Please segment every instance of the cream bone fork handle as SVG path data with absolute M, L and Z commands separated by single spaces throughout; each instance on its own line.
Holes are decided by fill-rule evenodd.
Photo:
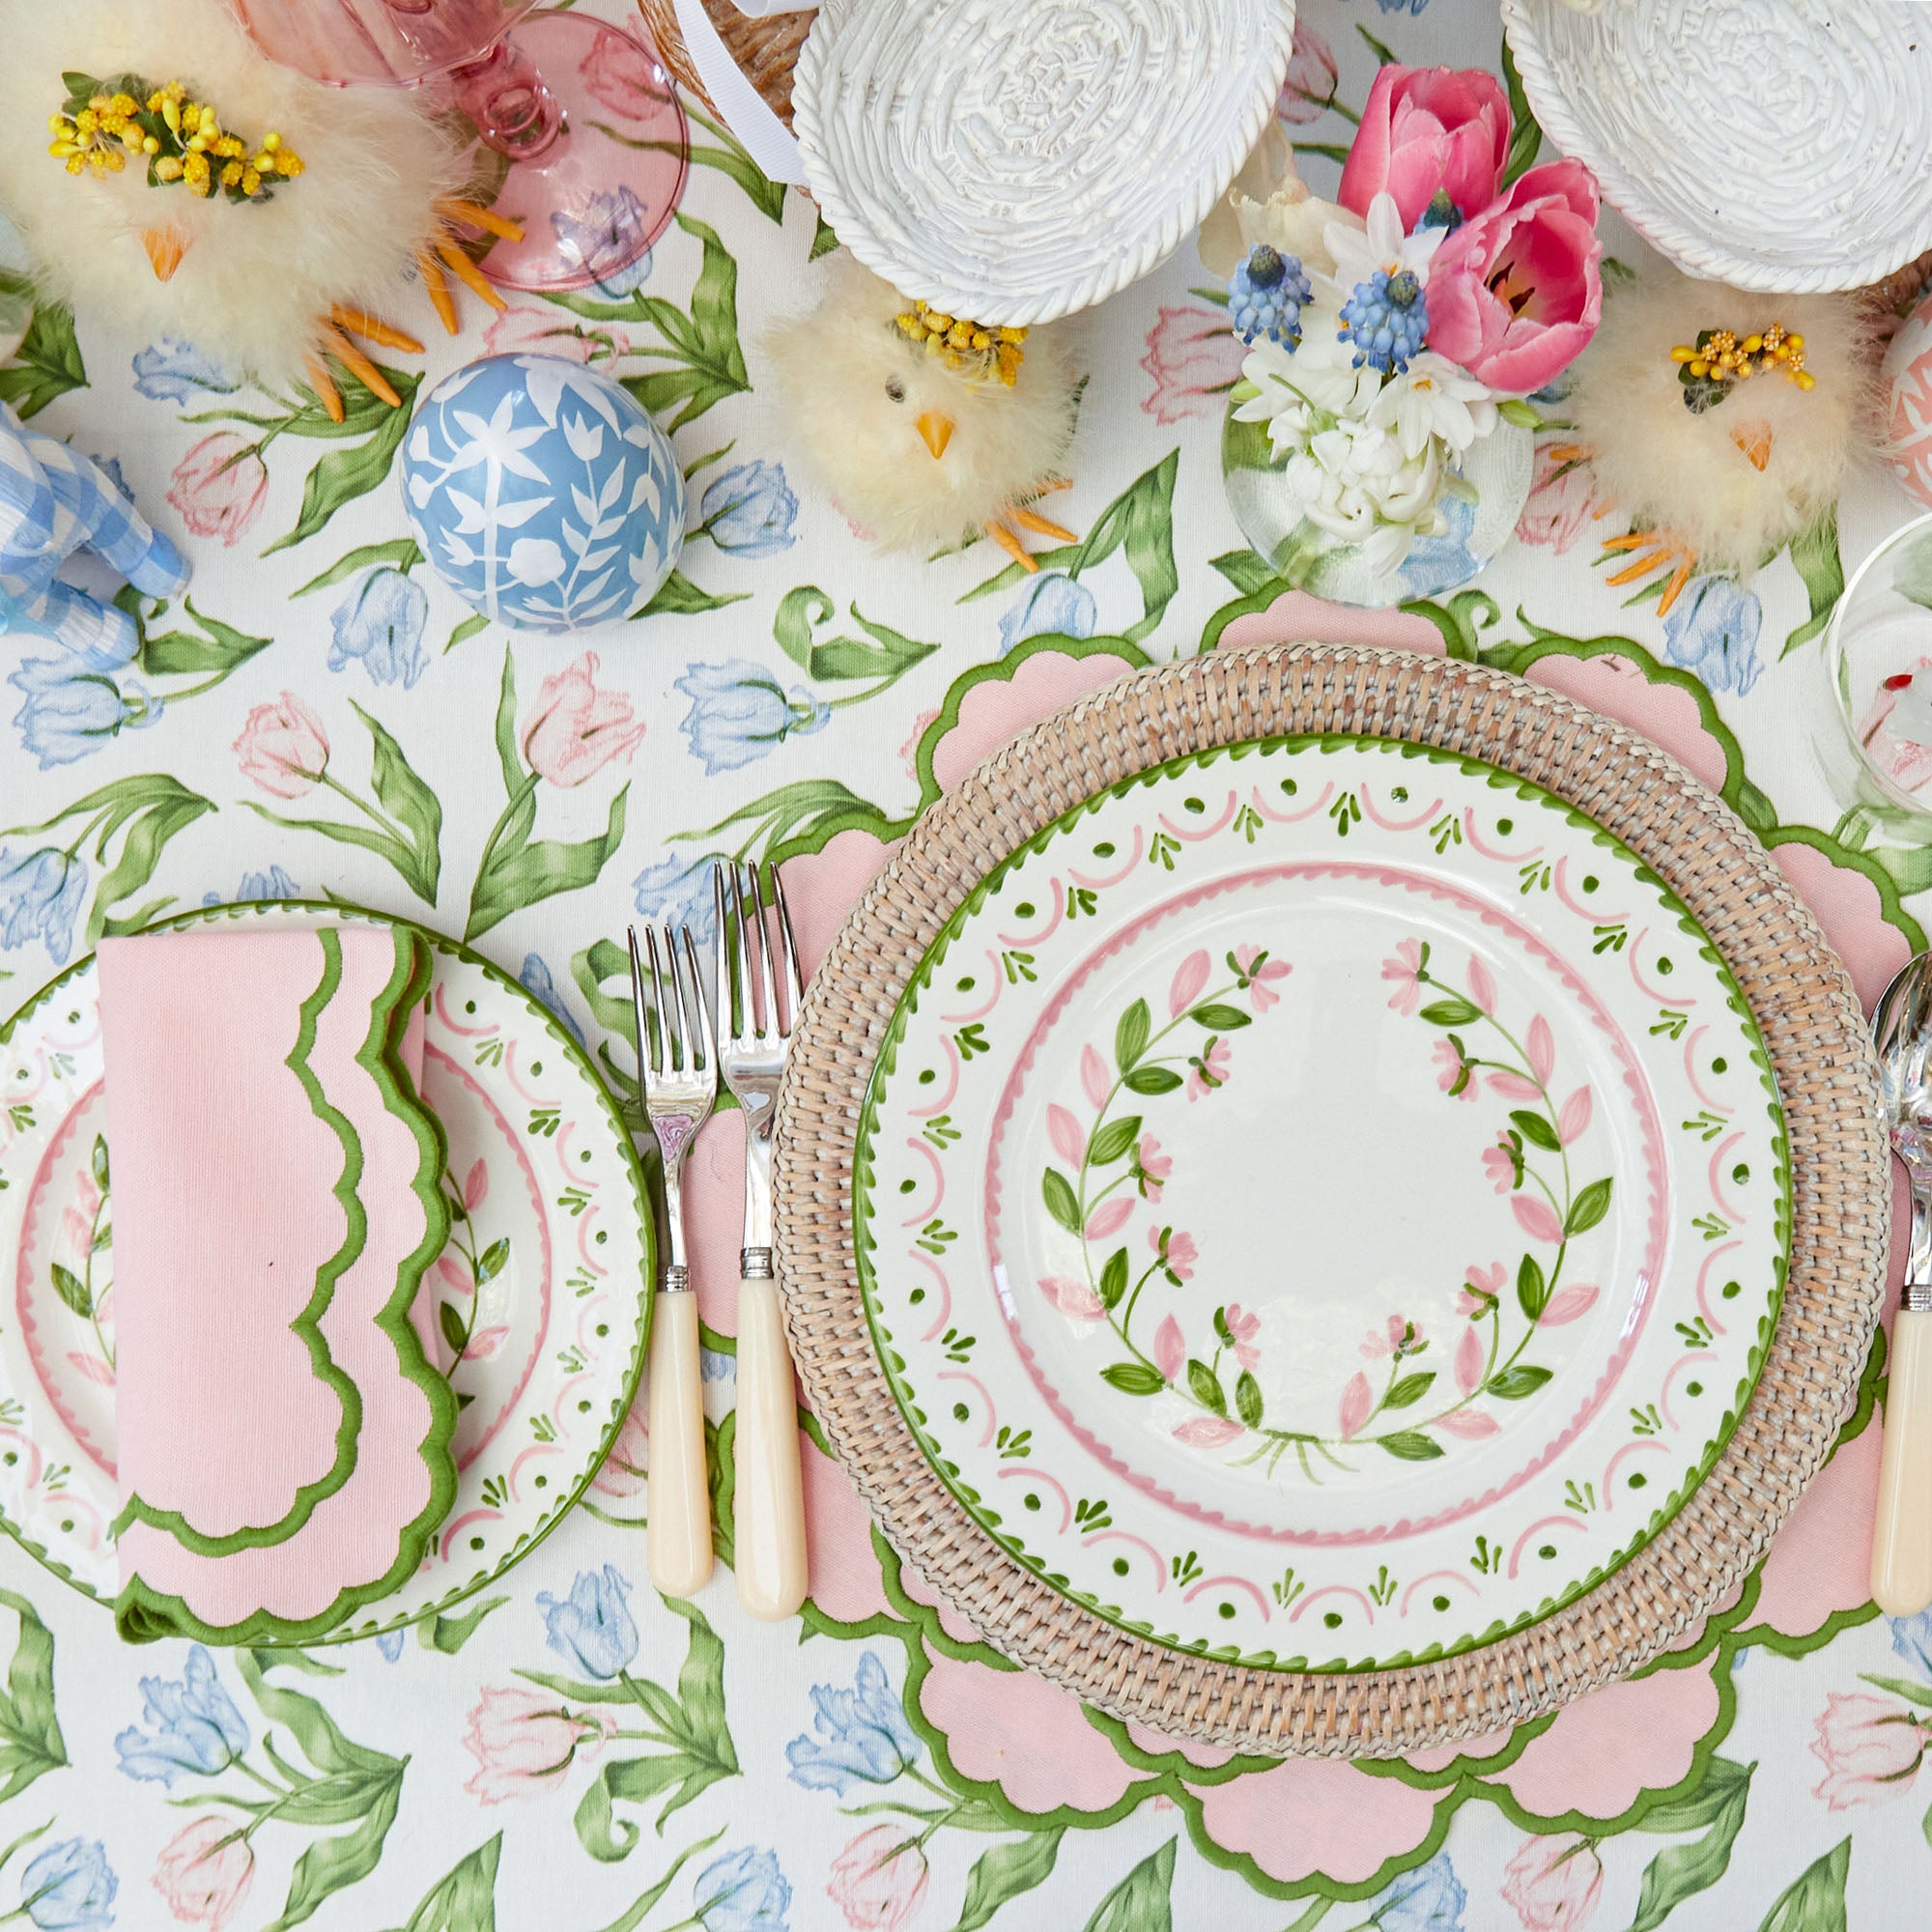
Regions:
M 715 1103 L 718 1068 L 715 1037 L 690 930 L 666 926 L 663 940 L 669 958 L 669 996 L 659 959 L 657 930 L 646 926 L 644 938 L 652 998 L 647 1009 L 643 993 L 645 970 L 635 926 L 628 932 L 644 1107 L 661 1150 L 666 1195 L 668 1260 L 654 1312 L 650 1340 L 647 1557 L 652 1583 L 667 1596 L 689 1597 L 702 1587 L 713 1570 L 713 1552 L 696 1294 L 690 1284 L 682 1212 L 681 1175 L 685 1154 Z
M 734 1521 L 735 1565 L 740 1602 L 753 1617 L 778 1621 L 798 1611 L 808 1589 L 808 1572 L 793 1372 L 773 1264 L 772 1140 L 777 1095 L 803 990 L 792 931 L 778 867 L 770 867 L 769 906 L 761 894 L 756 868 L 721 863 L 713 876 L 717 920 L 717 993 L 722 1073 L 745 1114 L 747 1160 L 745 1227 L 738 1306 Z
M 1880 999 L 1871 1022 L 1881 1079 L 1882 1110 L 1892 1148 L 1908 1172 L 1911 1199 L 1911 1228 L 1908 1263 L 1889 1352 L 1880 1491 L 1872 1558 L 1872 1592 L 1880 1609 L 1892 1616 L 1912 1616 L 1932 1603 L 1932 954 L 1920 953 L 1900 970 Z

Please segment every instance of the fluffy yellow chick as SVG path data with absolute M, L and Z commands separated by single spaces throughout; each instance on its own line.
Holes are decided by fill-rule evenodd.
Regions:
M 805 462 L 849 520 L 887 550 L 953 545 L 983 530 L 1030 570 L 1037 568 L 1009 524 L 1068 542 L 1073 534 L 1025 507 L 1033 497 L 1065 485 L 1061 471 L 1076 420 L 1076 388 L 1063 326 L 1038 326 L 1026 332 L 1010 386 L 1000 377 L 997 349 L 952 357 L 923 346 L 898 321 L 915 306 L 841 250 L 827 266 L 828 286 L 817 308 L 775 327 L 765 340 L 784 426 Z
M 414 296 L 411 278 L 420 278 L 453 333 L 456 322 L 443 266 L 498 308 L 503 303 L 452 242 L 451 219 L 508 233 L 513 225 L 453 197 L 468 184 L 470 162 L 412 92 L 382 87 L 327 88 L 264 57 L 223 0 L 0 0 L 0 203 L 37 258 L 42 287 L 85 314 L 94 327 L 126 350 L 171 335 L 200 344 L 219 362 L 279 387 L 308 380 L 333 416 L 343 409 L 327 355 L 393 405 L 395 393 L 351 338 L 410 350 L 421 343 L 378 319 L 378 310 Z M 178 118 L 190 100 L 214 110 L 220 133 L 241 146 L 233 166 L 265 189 L 256 205 L 235 205 L 223 192 L 192 192 L 185 179 L 152 186 L 137 127 L 126 140 L 62 114 L 70 71 L 117 88 L 131 77 L 157 91 L 179 81 Z M 209 156 L 218 177 L 229 149 Z

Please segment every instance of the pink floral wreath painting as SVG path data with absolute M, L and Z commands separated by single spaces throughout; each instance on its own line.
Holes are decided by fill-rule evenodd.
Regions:
M 1453 1341 L 1427 1337 L 1416 1321 L 1392 1314 L 1359 1348 L 1380 1369 L 1354 1371 L 1338 1395 L 1333 1428 L 1271 1415 L 1259 1378 L 1262 1317 L 1235 1302 L 1214 1305 L 1200 1351 L 1189 1350 L 1185 1293 L 1201 1257 L 1195 1236 L 1162 1224 L 1146 1230 L 1151 1258 L 1138 1267 L 1126 1244 L 1107 1248 L 1142 1202 L 1156 1208 L 1175 1164 L 1135 1106 L 1181 1094 L 1190 1103 L 1209 1098 L 1234 1075 L 1233 1036 L 1276 1006 L 1293 965 L 1249 943 L 1226 952 L 1227 981 L 1207 990 L 1213 964 L 1205 949 L 1190 952 L 1172 980 L 1168 1020 L 1156 1030 L 1147 999 L 1138 996 L 1118 1017 L 1111 1070 L 1093 1046 L 1083 1049 L 1082 1073 L 1094 1123 L 1083 1130 L 1076 1111 L 1055 1102 L 1048 1109 L 1049 1135 L 1062 1163 L 1042 1169 L 1039 1189 L 1050 1215 L 1080 1241 L 1083 1276 L 1045 1276 L 1039 1289 L 1065 1316 L 1107 1323 L 1124 1353 L 1100 1371 L 1105 1382 L 1129 1397 L 1174 1393 L 1199 1412 L 1171 1430 L 1176 1440 L 1208 1450 L 1243 1442 L 1236 1464 L 1260 1463 L 1268 1474 L 1292 1451 L 1308 1480 L 1320 1484 L 1323 1465 L 1351 1470 L 1350 1454 L 1373 1446 L 1404 1462 L 1435 1461 L 1451 1444 L 1498 1434 L 1494 1404 L 1523 1402 L 1549 1382 L 1552 1371 L 1533 1358 L 1539 1333 L 1575 1321 L 1597 1302 L 1597 1286 L 1566 1279 L 1574 1242 L 1606 1218 L 1613 1196 L 1613 1177 L 1578 1178 L 1569 1151 L 1588 1128 L 1594 1105 L 1587 1083 L 1556 1099 L 1554 1037 L 1546 1017 L 1534 1014 L 1520 1038 L 1499 1016 L 1494 976 L 1474 953 L 1460 987 L 1431 974 L 1431 943 L 1410 937 L 1380 967 L 1394 986 L 1388 1007 L 1439 1032 L 1433 1053 L 1439 1090 L 1452 1101 L 1492 1096 L 1507 1113 L 1482 1167 L 1532 1244 L 1512 1271 L 1500 1263 L 1468 1266 L 1456 1304 L 1465 1322 Z

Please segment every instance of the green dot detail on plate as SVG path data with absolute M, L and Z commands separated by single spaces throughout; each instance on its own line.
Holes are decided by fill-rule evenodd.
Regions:
M 1433 1600 L 1433 1607 L 1439 1612 L 1447 1610 L 1450 1606 L 1450 1599 L 1444 1595 L 1437 1595 Z
M 1115 853 L 1117 848 L 1112 841 L 1100 841 L 1093 847 L 1094 856 L 1101 858 L 1111 858 Z
M 18 1459 L 17 1452 L 8 1451 L 0 1461 L 4 1461 L 5 1465 L 11 1467 L 16 1465 Z
M 972 991 L 976 982 L 972 976 L 964 976 L 956 981 L 956 990 L 963 993 Z
M 1030 1511 L 1037 1512 L 1041 1506 L 1039 1497 L 1037 1493 L 1029 1492 L 1023 1498 L 1023 1506 Z
M 534 1076 L 539 1075 L 543 1072 L 543 1066 L 541 1061 L 532 1061 L 529 1069 L 530 1074 Z
M 582 1400 L 578 1403 L 578 1409 L 580 1413 L 588 1413 L 592 1406 L 587 1399 Z
M 1391 794 L 1392 803 L 1405 804 L 1408 802 L 1409 794 L 1407 787 L 1404 786 L 1397 786 L 1392 789 Z
M 1600 881 L 1595 874 L 1585 876 L 1581 882 L 1581 890 L 1586 894 L 1592 894 L 1599 890 Z
M 1721 1074 L 1727 1071 L 1728 1062 L 1724 1057 L 1720 1056 L 1714 1059 L 1711 1064 L 1711 1070 L 1716 1074 Z
M 597 1245 L 604 1245 L 608 1239 L 608 1232 L 600 1229 L 593 1237 Z
M 1701 1381 L 1693 1380 L 1686 1384 L 1686 1393 L 1693 1398 L 1701 1396 L 1704 1391 Z
M 1127 1576 L 1130 1566 L 1124 1557 L 1118 1557 L 1112 1560 L 1112 1570 L 1115 1575 L 1121 1577 Z
M 1497 830 L 1500 836 L 1508 836 L 1514 832 L 1514 820 L 1508 817 L 1502 817 L 1497 820 Z
M 1737 1298 L 1742 1292 L 1742 1284 L 1736 1280 L 1729 1280 L 1722 1287 L 1720 1291 L 1721 1297 L 1728 1300 Z
M 62 1532 L 70 1534 L 73 1531 L 74 1525 L 72 1519 L 63 1520 L 60 1525 Z
M 1735 1183 L 1741 1186 L 1748 1182 L 1750 1176 L 1750 1171 L 1747 1163 L 1739 1163 L 1732 1169 L 1732 1179 Z
M 903 1195 L 912 1193 L 915 1189 L 917 1184 L 913 1179 L 907 1178 L 900 1182 L 898 1191 Z
M 580 1156 L 581 1161 L 587 1162 L 591 1160 L 592 1156 L 592 1150 L 585 1149 L 581 1151 Z
M 1335 1611 L 1331 1611 L 1324 1614 L 1323 1621 L 1325 1627 L 1332 1630 L 1340 1627 L 1343 1620 L 1341 1613 Z
M 1629 1478 L 1629 1487 L 1634 1490 L 1639 1490 L 1647 1486 L 1647 1477 L 1640 1471 L 1632 1474 Z
M 1183 809 L 1191 814 L 1199 815 L 1205 812 L 1205 802 L 1198 798 L 1191 796 L 1183 800 Z
M 548 1476 L 539 1473 L 534 1479 L 534 1488 L 543 1489 L 548 1487 Z
M 922 1085 L 930 1085 L 936 1079 L 936 1072 L 932 1069 L 923 1069 L 918 1076 L 918 1082 Z
M 953 1404 L 952 1412 L 954 1420 L 963 1423 L 968 1420 L 970 1412 L 968 1406 L 962 1402 Z
M 484 1539 L 480 1536 L 472 1536 L 469 1540 L 469 1548 L 474 1551 L 480 1551 L 484 1547 Z
M 1218 1605 L 1218 1614 L 1224 1619 L 1233 1619 L 1236 1613 L 1235 1604 L 1224 1601 Z
M 1674 972 L 1674 963 L 1666 956 L 1662 956 L 1657 960 L 1655 969 L 1660 975 L 1666 976 Z
M 1294 796 L 1298 790 L 1298 785 L 1295 780 L 1289 778 L 1282 781 L 1279 788 L 1285 796 Z
M 609 1323 L 597 1323 L 594 1331 L 600 1339 L 608 1336 L 610 1331 Z
M 1022 901 L 1014 907 L 1016 916 L 1029 919 L 1037 916 L 1037 907 L 1030 901 Z
M 1547 1544 L 1540 1547 L 1537 1553 L 1542 1560 L 1553 1560 L 1557 1553 L 1555 1546 Z
M 476 1004 L 474 1000 L 469 1000 L 465 1002 L 465 1009 L 467 1014 L 474 1014 L 476 1010 Z
M 916 1287 L 909 1292 L 908 1299 L 910 1304 L 917 1305 L 924 1300 L 925 1293 L 923 1287 Z

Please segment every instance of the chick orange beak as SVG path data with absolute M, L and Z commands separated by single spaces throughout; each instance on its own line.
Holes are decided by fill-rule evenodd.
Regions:
M 186 246 L 186 240 L 177 229 L 143 229 L 141 239 L 156 280 L 165 283 L 170 279 L 180 265 Z
M 928 411 L 918 417 L 916 427 L 935 461 L 942 458 L 952 439 L 955 425 L 952 418 L 937 412 Z
M 1732 440 L 1757 470 L 1761 472 L 1766 469 L 1771 456 L 1774 439 L 1770 422 L 1760 420 L 1736 425 L 1732 431 Z

